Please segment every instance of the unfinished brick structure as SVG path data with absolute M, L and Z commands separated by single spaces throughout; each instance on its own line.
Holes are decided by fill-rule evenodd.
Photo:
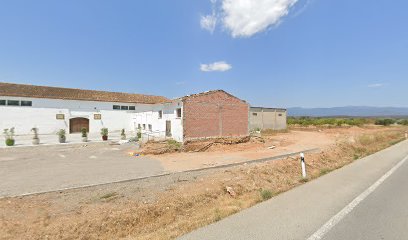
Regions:
M 248 103 L 222 90 L 216 90 L 203 93 L 191 95 L 182 98 L 183 104 L 183 130 L 184 140 L 203 138 L 226 137 L 239 137 L 248 135 L 249 107 Z

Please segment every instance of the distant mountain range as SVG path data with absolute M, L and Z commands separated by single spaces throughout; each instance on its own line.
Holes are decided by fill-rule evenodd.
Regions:
M 299 116 L 322 117 L 338 116 L 361 117 L 408 117 L 408 108 L 390 107 L 376 107 L 354 106 L 348 106 L 344 107 L 322 108 L 299 108 L 301 107 L 288 108 L 288 116 Z

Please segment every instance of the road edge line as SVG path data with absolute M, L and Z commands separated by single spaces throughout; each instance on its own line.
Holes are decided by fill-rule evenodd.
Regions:
M 400 161 L 372 185 L 368 188 L 362 193 L 358 196 L 339 212 L 326 222 L 323 226 L 310 236 L 307 240 L 318 240 L 322 239 L 325 235 L 352 211 L 356 207 L 363 201 L 372 193 L 387 179 L 398 169 L 408 160 L 408 156 Z

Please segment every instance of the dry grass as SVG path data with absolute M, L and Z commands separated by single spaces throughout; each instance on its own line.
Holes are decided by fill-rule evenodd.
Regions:
M 193 182 L 181 183 L 176 188 L 168 190 L 159 195 L 156 201 L 147 204 L 130 200 L 125 202 L 114 199 L 107 202 L 86 203 L 80 202 L 76 209 L 68 211 L 54 211 L 60 206 L 53 206 L 45 201 L 35 207 L 22 205 L 19 201 L 24 199 L 17 199 L 8 204 L 5 199 L 0 202 L 0 207 L 11 211 L 8 218 L 0 217 L 0 239 L 147 239 L 172 239 L 198 228 L 220 220 L 233 214 L 301 184 L 306 181 L 301 178 L 298 160 L 288 159 L 284 160 L 238 167 L 197 179 Z M 307 155 L 307 168 L 310 179 L 316 178 L 331 171 L 339 168 L 354 161 L 356 155 L 360 158 L 390 146 L 403 138 L 401 131 L 389 131 L 377 133 L 372 136 L 365 135 L 340 142 L 329 151 L 317 154 Z M 232 187 L 236 195 L 233 197 L 225 191 L 226 186 Z M 105 197 L 110 198 L 117 195 L 112 193 Z

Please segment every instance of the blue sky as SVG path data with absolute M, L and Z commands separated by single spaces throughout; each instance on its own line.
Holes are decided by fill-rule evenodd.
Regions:
M 87 0 L 57 1 L 1 0 L 0 5 L 0 81 L 9 82 L 163 95 L 171 98 L 212 89 L 223 89 L 255 105 L 274 107 L 324 107 L 354 105 L 385 106 L 408 106 L 407 98 L 408 84 L 408 13 L 408 1 L 398 0 L 391 1 L 347 0 L 335 1 L 313 0 L 271 0 L 257 1 L 235 0 L 177 0 L 173 1 L 157 0 L 142 1 L 126 0 L 117 1 Z

